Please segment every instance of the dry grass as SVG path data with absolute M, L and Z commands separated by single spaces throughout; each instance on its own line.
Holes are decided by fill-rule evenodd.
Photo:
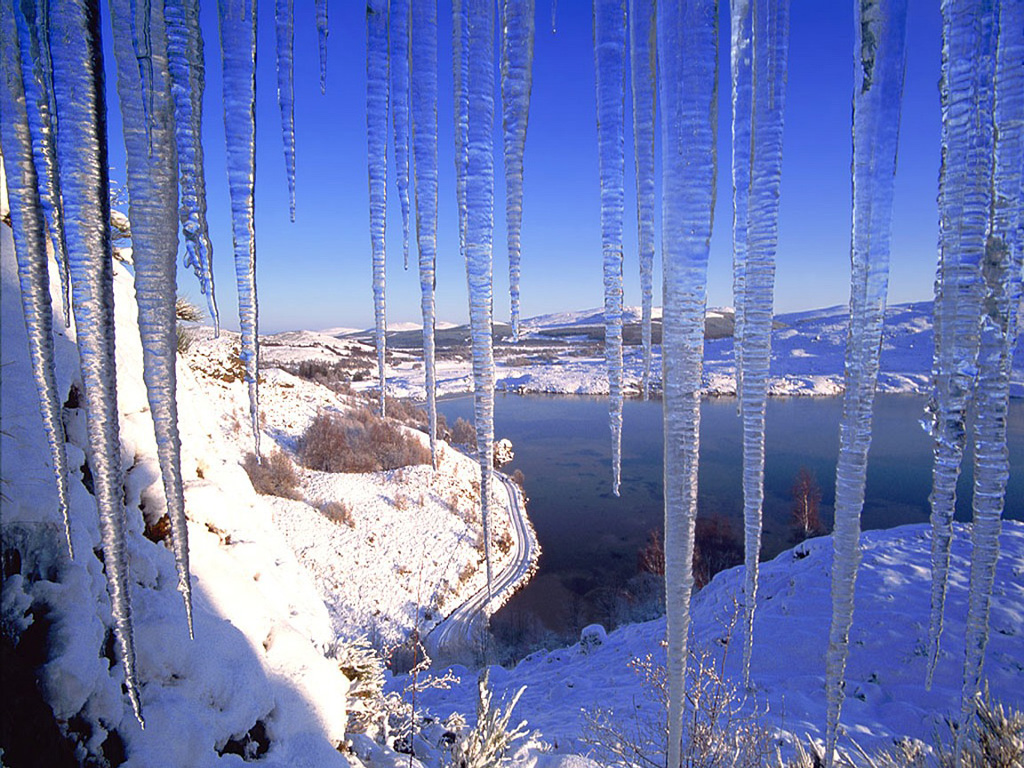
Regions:
M 300 480 L 290 459 L 281 450 L 275 450 L 260 461 L 254 453 L 248 453 L 244 459 L 243 466 L 251 481 L 257 493 L 298 500 L 302 498 L 302 494 L 298 487 Z
M 378 418 L 367 409 L 361 409 L 347 416 L 325 412 L 317 416 L 300 439 L 299 458 L 303 465 L 314 470 L 330 472 L 370 472 L 396 469 L 405 466 L 430 463 L 430 451 L 413 436 L 408 434 L 392 422 Z

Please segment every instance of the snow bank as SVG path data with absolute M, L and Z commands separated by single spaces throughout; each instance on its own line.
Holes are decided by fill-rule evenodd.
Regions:
M 238 463 L 238 451 L 214 427 L 224 419 L 189 368 L 179 363 L 183 469 L 195 592 L 195 641 L 189 639 L 171 553 L 142 534 L 163 514 L 152 424 L 141 378 L 141 355 L 131 273 L 115 261 L 118 382 L 122 461 L 126 481 L 128 545 L 142 703 L 148 727 L 140 729 L 122 692 L 123 670 L 110 648 L 111 616 L 101 562 L 95 504 L 84 477 L 84 420 L 70 392 L 80 386 L 73 330 L 64 330 L 62 316 L 55 321 L 58 379 L 68 427 L 72 534 L 77 556 L 72 562 L 65 554 L 48 453 L 29 366 L 10 228 L 0 227 L 2 270 L 2 413 L 3 541 L 6 563 L 17 563 L 16 573 L 4 582 L 3 627 L 22 629 L 45 618 L 45 664 L 39 670 L 41 688 L 58 721 L 76 736 L 79 758 L 99 752 L 115 731 L 124 743 L 129 766 L 238 764 L 239 756 L 223 752 L 230 740 L 245 741 L 247 733 L 263 743 L 265 765 L 348 765 L 336 748 L 345 736 L 347 680 L 324 652 L 334 638 L 330 618 L 311 580 L 273 528 L 272 506 L 256 494 Z
M 858 578 L 842 725 L 847 735 L 869 750 L 891 744 L 894 738 L 906 736 L 928 742 L 944 727 L 943 717 L 959 717 L 970 555 L 970 526 L 958 525 L 952 551 L 950 586 L 940 660 L 932 688 L 925 691 L 930 582 L 930 529 L 925 525 L 911 525 L 883 531 L 868 531 L 861 536 L 863 560 Z M 785 738 L 823 735 L 825 716 L 824 685 L 833 543 L 826 537 L 805 542 L 762 566 L 751 676 L 756 691 L 748 705 L 767 710 L 766 719 Z M 664 664 L 665 619 L 619 628 L 594 644 L 595 628 L 587 628 L 585 642 L 569 648 L 533 653 L 512 670 L 491 668 L 491 680 L 498 696 L 528 686 L 515 712 L 561 752 L 587 752 L 581 740 L 585 710 L 600 707 L 614 711 L 627 730 L 637 712 L 656 716 L 657 704 L 641 690 L 641 679 L 629 662 L 651 654 L 656 663 Z M 993 595 L 990 641 L 986 650 L 984 671 L 994 699 L 1024 709 L 1024 523 L 1005 521 Z M 719 573 L 692 601 L 692 647 L 709 653 L 737 686 L 741 686 L 743 567 Z M 475 693 L 475 675 L 457 667 L 462 682 L 448 691 L 425 691 L 418 699 L 426 709 L 442 717 L 453 711 L 472 712 Z

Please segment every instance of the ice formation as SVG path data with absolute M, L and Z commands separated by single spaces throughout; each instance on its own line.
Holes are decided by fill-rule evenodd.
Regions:
M 136 20 L 148 32 L 151 82 L 141 81 L 129 35 L 129 0 L 112 0 L 113 45 L 118 73 L 118 91 L 124 130 L 136 297 L 143 354 L 143 375 L 153 420 L 180 591 L 184 598 L 190 635 L 192 631 L 192 612 L 187 530 L 182 483 L 176 395 L 176 370 L 177 344 L 175 303 L 178 238 L 178 185 L 173 106 L 167 60 L 167 39 L 161 4 L 151 5 L 149 17 Z M 149 131 L 145 130 L 144 104 L 149 103 Z
M 56 120 L 54 110 L 52 72 L 48 41 L 44 39 L 48 26 L 48 4 L 14 2 L 14 11 L 21 58 L 21 68 L 38 188 L 38 197 L 42 206 L 58 266 L 61 285 L 62 308 L 66 324 L 70 324 L 71 317 L 68 267 L 61 200 L 60 181 L 56 158 L 55 143 Z
M 254 188 L 255 182 L 255 79 L 257 12 L 255 0 L 218 0 L 219 20 L 223 69 L 223 105 L 236 279 L 241 337 L 240 359 L 243 364 L 249 392 L 251 425 L 256 455 L 260 453 L 257 364 L 258 360 L 258 307 L 255 274 Z
M 513 340 L 518 342 L 520 318 L 520 269 L 523 192 L 523 160 L 528 122 L 531 89 L 535 25 L 535 0 L 504 0 L 502 4 L 501 73 L 501 86 L 503 125 L 503 153 L 506 188 L 506 220 L 509 266 L 509 279 Z
M 932 583 L 928 682 L 929 686 L 938 657 L 948 572 L 952 522 L 956 503 L 956 486 L 966 442 L 966 414 L 976 377 L 984 293 L 982 270 L 989 224 L 993 162 L 992 90 L 997 30 L 995 5 L 958 7 L 943 2 L 942 121 L 943 162 L 939 185 L 940 239 L 934 310 L 935 356 L 933 366 L 934 391 L 929 405 L 934 458 L 933 483 L 930 497 L 932 530 Z
M 733 194 L 734 290 L 737 321 L 734 346 L 737 360 L 737 389 L 743 432 L 743 477 L 746 581 L 745 585 L 743 678 L 748 686 L 754 633 L 753 626 L 757 595 L 764 491 L 765 407 L 768 387 L 778 213 L 781 179 L 783 122 L 789 17 L 789 0 L 735 0 L 731 3 L 733 130 Z
M 686 5 L 665 2 L 658 9 L 657 40 L 663 157 L 662 196 L 664 442 L 665 552 L 668 706 L 668 766 L 680 766 L 690 596 L 693 585 L 692 559 L 697 500 L 697 481 L 706 281 L 716 182 L 717 2 L 703 0 Z
M 366 59 L 367 91 L 366 107 L 367 121 L 370 233 L 372 256 L 372 283 L 375 323 L 375 341 L 378 365 L 379 395 L 379 408 L 381 415 L 385 415 L 386 387 L 385 359 L 386 353 L 385 275 L 385 230 L 387 166 L 388 73 L 388 0 L 370 0 L 366 9 L 367 39 Z
M 186 246 L 185 264 L 192 268 L 200 282 L 202 292 L 206 297 L 215 332 L 219 334 L 219 313 L 216 302 L 212 266 L 212 244 L 209 238 L 202 133 L 202 104 L 205 87 L 205 70 L 202 33 L 199 24 L 199 0 L 165 0 L 168 64 L 173 85 L 172 92 L 175 103 L 175 126 L 180 184 L 180 206 L 179 215 Z
M 33 373 L 39 398 L 40 410 L 53 464 L 58 507 L 63 519 L 69 555 L 74 556 L 69 518 L 68 469 L 60 398 L 55 377 L 51 303 L 44 223 L 41 213 L 39 187 L 36 172 L 38 157 L 33 155 L 32 134 L 27 110 L 31 107 L 42 108 L 37 101 L 27 98 L 23 86 L 22 70 L 31 75 L 31 70 L 19 65 L 18 29 L 25 24 L 24 16 L 15 23 L 15 2 L 2 0 L 0 4 L 0 74 L 4 82 L 0 89 L 0 111 L 5 117 L 0 123 L 0 140 L 3 146 L 11 208 L 11 218 L 18 268 L 18 273 Z
M 394 134 L 395 175 L 402 217 L 403 245 L 403 267 L 408 270 L 410 229 L 409 158 L 410 76 L 409 47 L 411 18 L 410 13 L 410 0 L 391 0 L 389 10 L 389 36 L 390 102 Z
M 114 340 L 113 275 L 109 223 L 110 217 L 105 102 L 102 71 L 103 61 L 98 9 L 63 0 L 52 3 L 49 29 L 55 99 L 60 129 L 57 135 L 57 156 L 61 174 L 64 211 L 78 350 L 87 417 L 89 456 L 100 526 L 106 574 L 114 624 L 129 698 L 137 717 L 142 720 L 135 657 L 125 535 L 125 517 L 118 420 Z
M 293 0 L 275 0 L 275 15 L 278 100 L 281 114 L 282 133 L 289 198 L 290 221 L 295 222 L 295 137 L 294 114 L 293 56 L 294 42 L 294 15 Z
M 974 713 L 975 698 L 982 688 L 982 665 L 989 632 L 989 613 L 999 549 L 999 538 L 1006 487 L 1010 471 L 1006 440 L 1010 371 L 1018 332 L 1024 245 L 1021 241 L 1022 215 L 1021 202 L 1024 183 L 1024 70 L 1019 66 L 1024 57 L 1024 3 L 1004 1 L 999 8 L 999 30 L 995 65 L 993 123 L 995 134 L 991 216 L 982 269 L 985 287 L 975 396 L 972 552 L 962 697 L 962 721 L 966 722 Z
M 623 354 L 622 349 L 622 300 L 624 181 L 625 168 L 624 151 L 624 115 L 626 48 L 626 0 L 594 0 L 594 33 L 598 140 L 601 205 L 604 299 L 605 355 L 608 374 L 610 427 L 612 440 L 612 490 L 614 495 L 619 496 L 621 456 Z
M 845 360 L 845 386 L 836 477 L 835 523 L 833 536 L 832 615 L 826 662 L 827 721 L 826 726 L 826 765 L 832 765 L 843 698 L 845 670 L 853 615 L 855 581 L 860 560 L 860 521 L 864 500 L 868 456 L 888 281 L 890 232 L 905 60 L 906 0 L 865 1 L 857 5 L 854 70 L 853 153 L 853 219 L 851 241 L 851 280 L 850 317 Z
M 655 211 L 656 187 L 655 164 L 656 98 L 656 52 L 655 39 L 656 6 L 654 0 L 629 0 L 629 36 L 633 114 L 634 153 L 637 197 L 638 243 L 641 290 L 641 331 L 643 351 L 642 394 L 645 401 L 649 396 L 652 347 L 653 264 L 655 249 Z
M 438 171 L 437 163 L 438 37 L 437 9 L 435 0 L 411 0 L 412 25 L 410 32 L 411 133 L 412 139 L 417 244 L 419 256 L 419 272 L 423 329 L 423 353 L 429 436 L 433 467 L 437 466 L 436 434 L 437 430 L 435 348 L 435 272 L 437 245 Z
M 460 16 L 456 28 L 465 33 L 463 55 L 468 63 L 462 83 L 468 98 L 464 142 L 465 174 L 463 188 L 465 215 L 464 251 L 468 281 L 474 388 L 474 409 L 478 459 L 481 469 L 481 510 L 484 538 L 488 602 L 492 595 L 492 574 L 489 513 L 493 460 L 494 371 L 492 325 L 493 198 L 494 190 L 493 131 L 495 102 L 494 63 L 494 36 L 495 8 L 492 0 L 461 0 L 452 12 Z M 462 94 L 457 91 L 455 96 L 461 100 Z
M 321 92 L 325 94 L 326 88 L 327 62 L 327 40 L 329 32 L 328 15 L 328 0 L 315 0 L 315 9 L 316 25 L 318 33 L 320 76 L 320 84 Z

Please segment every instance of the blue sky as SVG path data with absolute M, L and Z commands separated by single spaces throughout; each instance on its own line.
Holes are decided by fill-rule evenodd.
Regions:
M 363 2 L 331 2 L 327 94 L 320 94 L 317 41 L 312 2 L 296 1 L 295 58 L 297 157 L 297 218 L 289 222 L 275 73 L 273 4 L 263 0 L 259 9 L 256 235 L 261 331 L 372 325 L 365 126 L 365 26 Z M 602 305 L 602 289 L 591 0 L 558 0 L 556 32 L 552 32 L 550 0 L 538 0 L 533 92 L 526 155 L 521 284 L 523 316 Z M 853 2 L 793 0 L 775 310 L 781 312 L 847 303 L 849 272 Z M 936 261 L 940 121 L 938 93 L 941 21 L 935 2 L 909 0 L 907 69 L 894 216 L 890 302 L 930 299 Z M 464 323 L 468 315 L 464 265 L 457 247 L 454 183 L 450 4 L 440 0 L 439 13 L 439 250 L 437 272 L 438 319 Z M 224 150 L 216 2 L 204 0 L 203 13 L 207 71 L 204 142 L 217 291 L 224 326 L 237 328 Z M 728 2 L 721 1 L 721 18 L 718 198 L 708 280 L 708 305 L 731 305 L 731 194 L 728 47 Z M 419 289 L 414 244 L 408 273 L 402 269 L 401 219 L 393 177 L 389 181 L 388 240 L 388 321 L 419 321 Z M 500 128 L 495 135 L 496 167 L 494 287 L 496 319 L 509 318 Z M 626 126 L 625 301 L 640 304 L 631 134 Z M 109 80 L 112 179 L 123 182 L 123 157 L 113 79 Z M 182 269 L 178 281 L 182 292 L 199 297 L 192 274 Z M 656 264 L 655 302 L 660 304 L 660 259 Z

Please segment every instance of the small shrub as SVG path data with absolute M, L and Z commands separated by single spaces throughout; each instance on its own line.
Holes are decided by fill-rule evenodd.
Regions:
M 505 707 L 493 704 L 489 681 L 489 669 L 485 669 L 478 681 L 477 723 L 470 731 L 459 734 L 452 750 L 452 768 L 490 768 L 501 764 L 510 747 L 514 742 L 527 736 L 525 720 L 513 728 L 508 727 L 512 711 L 525 690 L 525 686 L 515 693 Z
M 698 518 L 696 522 L 694 546 L 693 567 L 695 586 L 699 589 L 706 585 L 719 572 L 744 562 L 743 541 L 734 532 L 728 519 L 716 514 L 709 518 Z
M 182 296 L 177 296 L 175 304 L 175 309 L 176 319 L 180 321 L 197 323 L 202 321 L 204 317 L 202 310 L 187 298 Z
M 290 459 L 281 450 L 276 450 L 261 460 L 253 453 L 248 453 L 243 462 L 243 467 L 248 475 L 257 493 L 292 499 L 301 499 L 302 495 L 298 487 L 300 480 Z
M 476 446 L 476 433 L 475 429 L 471 423 L 460 417 L 458 417 L 451 431 L 451 438 L 454 444 Z
M 321 413 L 313 421 L 300 439 L 299 456 L 302 465 L 314 470 L 329 472 L 370 472 L 395 469 L 405 466 L 430 463 L 430 451 L 414 436 L 408 434 L 391 421 L 378 418 L 366 408 L 344 416 L 336 413 Z
M 525 478 L 524 474 L 521 469 L 517 469 L 511 474 L 510 479 L 521 489 L 519 490 L 525 491 Z
M 820 518 L 819 510 L 822 493 L 814 476 L 807 467 L 801 467 L 791 490 L 793 501 L 791 525 L 793 529 L 792 537 L 796 543 L 812 537 L 823 535 L 825 531 L 825 527 Z
M 338 500 L 331 500 L 320 506 L 318 511 L 333 522 L 340 525 L 343 524 L 351 528 L 355 528 L 355 521 L 352 514 L 351 508 L 344 501 Z

